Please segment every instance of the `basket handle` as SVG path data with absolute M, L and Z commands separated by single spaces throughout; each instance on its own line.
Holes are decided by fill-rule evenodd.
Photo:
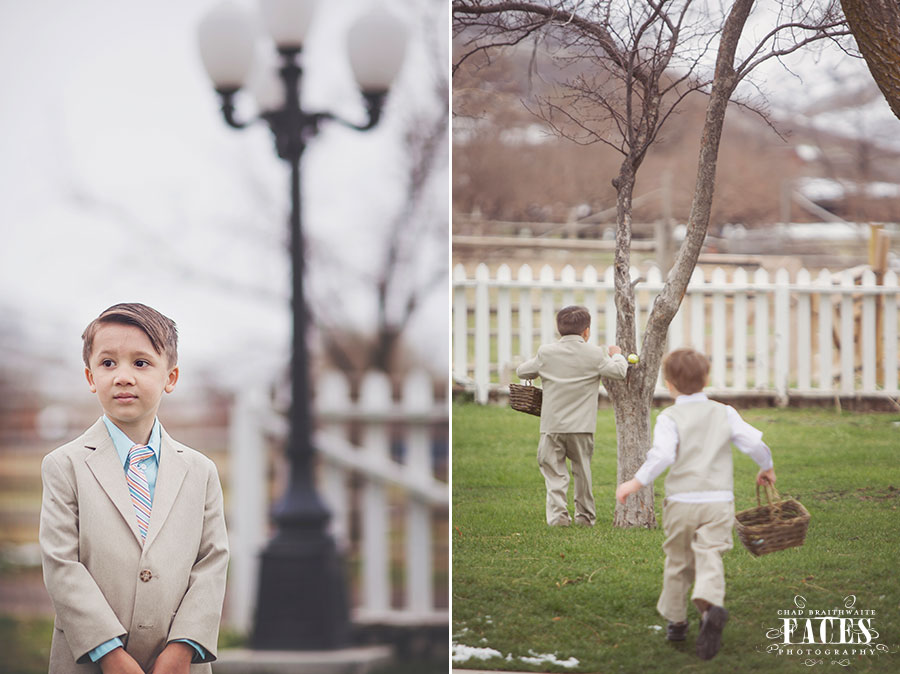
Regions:
M 773 501 L 777 502 L 781 500 L 780 495 L 775 486 L 767 482 L 765 485 L 765 492 L 769 506 L 774 506 Z M 758 483 L 756 486 L 757 503 L 761 508 L 760 487 Z

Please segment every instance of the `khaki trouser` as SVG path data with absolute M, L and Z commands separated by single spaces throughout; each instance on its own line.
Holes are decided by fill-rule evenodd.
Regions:
M 548 524 L 554 524 L 560 516 L 569 519 L 567 504 L 567 492 L 569 481 L 569 471 L 566 464 L 566 458 L 570 460 L 574 491 L 575 513 L 593 524 L 595 520 L 595 506 L 592 488 L 591 460 L 594 448 L 592 433 L 541 433 L 537 456 L 539 466 L 546 484 L 546 519 Z
M 724 606 L 725 588 L 724 568 L 722 554 L 733 547 L 732 529 L 734 517 L 734 502 L 692 503 L 673 502 L 667 499 L 664 503 L 663 514 L 663 524 L 666 537 L 663 548 L 666 555 L 662 590 L 657 606 L 659 613 L 673 623 L 687 620 L 687 596 L 692 583 L 694 587 L 691 600 L 700 599 L 717 606 Z

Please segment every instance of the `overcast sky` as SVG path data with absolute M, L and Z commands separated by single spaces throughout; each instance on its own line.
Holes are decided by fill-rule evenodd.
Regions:
M 262 125 L 237 133 L 222 122 L 217 99 L 199 60 L 196 25 L 217 0 L 158 0 L 153 3 L 46 0 L 20 2 L 0 1 L 0 125 L 3 141 L 0 150 L 0 321 L 24 331 L 0 343 L 7 354 L 38 352 L 64 358 L 72 366 L 59 373 L 63 384 L 82 381 L 79 363 L 81 329 L 105 307 L 120 301 L 142 301 L 177 321 L 181 338 L 182 383 L 190 384 L 192 373 L 216 371 L 229 383 L 272 377 L 287 356 L 289 263 L 284 249 L 289 190 L 287 168 L 275 155 L 270 132 Z M 425 4 L 422 0 L 386 0 L 409 25 L 412 37 L 404 67 L 379 128 L 364 134 L 331 125 L 310 145 L 304 160 L 304 224 L 311 252 L 309 264 L 311 293 L 331 293 L 350 327 L 365 328 L 373 319 L 370 272 L 384 251 L 384 231 L 403 202 L 407 161 L 402 143 L 406 116 L 434 103 L 426 42 L 446 39 L 446 13 L 431 11 L 432 34 L 422 29 Z M 322 3 L 305 48 L 304 105 L 361 121 L 365 112 L 345 55 L 346 29 L 370 3 L 365 0 Z M 439 373 L 447 372 L 449 310 L 446 286 L 436 288 L 412 329 L 421 359 Z M 447 262 L 447 237 L 422 240 L 420 276 Z M 445 172 L 432 191 L 435 209 L 446 213 L 449 181 Z M 247 99 L 239 102 L 239 115 L 248 117 L 255 111 Z

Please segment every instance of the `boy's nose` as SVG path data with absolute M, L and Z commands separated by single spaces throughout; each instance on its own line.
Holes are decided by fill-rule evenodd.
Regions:
M 116 375 L 114 381 L 117 384 L 125 384 L 134 382 L 134 375 L 132 371 L 128 368 L 121 368 L 117 370 Z

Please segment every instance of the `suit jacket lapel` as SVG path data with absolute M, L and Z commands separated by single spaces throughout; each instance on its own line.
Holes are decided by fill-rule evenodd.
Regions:
M 86 459 L 86 463 L 103 490 L 121 514 L 139 543 L 141 539 L 133 504 L 125 479 L 124 468 L 107 429 L 101 417 L 85 434 L 84 439 L 85 447 L 94 450 Z
M 187 472 L 187 464 L 182 455 L 184 450 L 182 446 L 176 442 L 161 428 L 161 433 L 159 461 L 159 468 L 153 501 L 148 532 L 145 544 L 145 548 L 150 545 L 158 533 L 170 512 L 178 495 Z

